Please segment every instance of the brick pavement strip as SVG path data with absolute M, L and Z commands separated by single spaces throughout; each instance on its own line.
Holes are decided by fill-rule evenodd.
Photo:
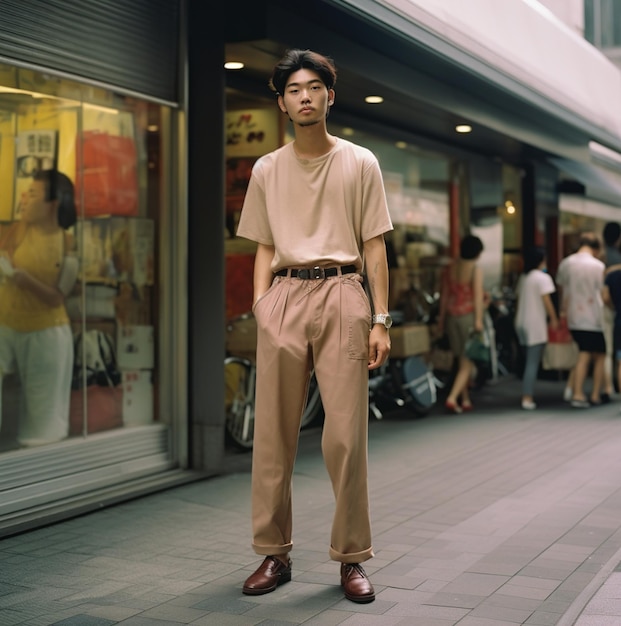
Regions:
M 208 624 L 411 625 L 432 626 L 587 625 L 585 618 L 621 610 L 621 594 L 613 572 L 621 559 L 621 418 L 618 403 L 578 412 L 560 401 L 563 383 L 544 383 L 536 412 L 519 411 L 519 387 L 514 381 L 479 391 L 476 412 L 450 417 L 437 408 L 422 420 L 400 412 L 370 423 L 370 490 L 376 557 L 364 564 L 376 587 L 377 601 L 359 606 L 342 598 L 337 567 L 326 555 L 334 502 L 321 456 L 319 429 L 302 432 L 294 482 L 294 542 L 292 582 L 263 597 L 243 597 L 240 584 L 261 560 L 250 550 L 250 455 L 230 453 L 230 473 L 121 504 L 98 512 L 2 540 L 0 544 L 0 626 L 54 624 L 71 626 Z

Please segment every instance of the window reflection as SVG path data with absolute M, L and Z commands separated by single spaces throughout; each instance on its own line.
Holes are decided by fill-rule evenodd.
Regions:
M 56 170 L 47 169 L 34 172 L 21 207 L 20 219 L 12 222 L 0 241 L 3 280 L 0 286 L 0 370 L 4 373 L 18 373 L 21 385 L 17 439 L 21 446 L 34 446 L 63 440 L 68 434 L 70 390 L 73 364 L 73 341 L 64 299 L 73 289 L 78 273 L 77 261 L 71 254 L 71 241 L 65 230 L 73 226 L 76 220 L 73 184 L 67 176 Z
M 96 88 L 0 64 L 0 337 L 0 451 L 45 444 L 123 427 L 147 426 L 157 421 L 154 393 L 156 360 L 155 347 L 156 312 L 153 295 L 156 284 L 155 245 L 157 224 L 161 212 L 160 147 L 163 107 Z

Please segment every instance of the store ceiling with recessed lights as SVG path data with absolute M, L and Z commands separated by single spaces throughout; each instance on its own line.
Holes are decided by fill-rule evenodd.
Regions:
M 523 144 L 510 136 L 479 123 L 474 122 L 430 102 L 435 96 L 428 91 L 421 94 L 422 98 L 415 98 L 386 84 L 381 84 L 365 73 L 363 64 L 358 68 L 340 64 L 335 57 L 338 71 L 335 105 L 331 114 L 336 118 L 348 118 L 349 124 L 356 119 L 363 120 L 375 125 L 388 125 L 398 141 L 399 132 L 403 134 L 402 140 L 411 144 L 415 138 L 453 148 L 457 152 L 472 151 L 511 161 L 518 161 L 526 157 Z M 242 62 L 244 68 L 236 70 L 227 70 L 227 91 L 230 105 L 248 106 L 250 98 L 262 97 L 269 100 L 274 97 L 268 86 L 268 81 L 274 66 L 287 48 L 273 41 L 262 40 L 251 42 L 229 44 L 226 48 L 226 61 Z M 380 103 L 369 103 L 364 100 L 370 95 L 384 98 Z M 470 125 L 470 132 L 459 132 L 456 127 Z

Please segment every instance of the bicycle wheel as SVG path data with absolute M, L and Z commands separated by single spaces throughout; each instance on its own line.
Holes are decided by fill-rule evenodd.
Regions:
M 315 378 L 314 373 L 311 378 L 307 400 L 301 419 L 301 428 L 308 427 L 317 421 L 322 412 L 322 403 L 316 378 Z
M 256 369 L 254 363 L 250 360 L 238 357 L 226 357 L 225 362 L 225 402 L 226 432 L 230 440 L 239 448 L 247 450 L 252 448 L 254 431 L 254 409 Z
M 425 360 L 420 356 L 411 356 L 404 359 L 402 366 L 403 388 L 408 392 L 415 410 L 419 415 L 424 415 L 435 405 L 437 398 L 436 387 L 434 377 Z

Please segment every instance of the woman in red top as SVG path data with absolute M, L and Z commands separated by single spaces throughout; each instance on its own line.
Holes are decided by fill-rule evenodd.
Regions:
M 465 344 L 472 331 L 482 332 L 483 328 L 484 297 L 482 269 L 475 264 L 484 248 L 482 242 L 477 236 L 467 235 L 462 240 L 460 246 L 460 258 L 447 268 L 443 276 L 438 325 L 440 334 L 446 332 L 452 352 L 459 360 L 459 367 L 452 387 L 445 403 L 446 408 L 453 413 L 472 410 L 472 405 L 469 395 L 469 383 L 475 364 L 465 356 Z

